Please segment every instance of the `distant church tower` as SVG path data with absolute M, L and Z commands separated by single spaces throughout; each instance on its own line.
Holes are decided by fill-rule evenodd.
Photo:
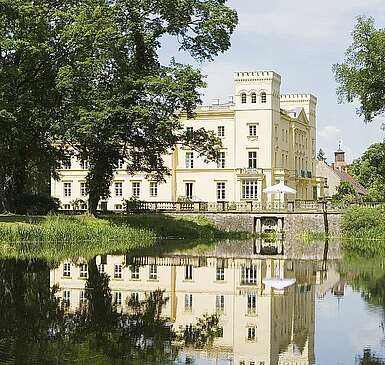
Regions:
M 342 170 L 342 171 L 346 171 L 347 167 L 347 164 L 345 160 L 345 153 L 341 148 L 341 143 L 340 143 L 337 151 L 334 152 L 335 157 L 335 161 L 332 165 L 333 169 Z

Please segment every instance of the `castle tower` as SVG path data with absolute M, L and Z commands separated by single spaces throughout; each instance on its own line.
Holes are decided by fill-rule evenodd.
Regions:
M 334 152 L 335 157 L 335 161 L 332 168 L 344 171 L 346 170 L 347 164 L 345 160 L 345 152 L 341 149 L 341 145 L 339 145 L 338 150 Z

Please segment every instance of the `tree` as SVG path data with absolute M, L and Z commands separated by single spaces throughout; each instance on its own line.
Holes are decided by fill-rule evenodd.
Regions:
M 325 153 L 321 147 L 317 155 L 317 160 L 319 161 L 323 161 L 325 162 L 326 160 Z
M 365 197 L 366 200 L 373 201 L 385 201 L 385 143 L 375 143 L 368 148 L 359 159 L 355 160 L 349 167 L 349 171 L 362 185 L 368 189 L 368 193 Z
M 375 117 L 384 113 L 385 109 L 385 80 L 383 76 L 385 72 L 385 60 L 383 56 L 385 53 L 385 29 L 376 29 L 373 18 L 358 17 L 357 22 L 352 33 L 353 40 L 351 45 L 346 51 L 344 64 L 334 64 L 333 69 L 338 85 L 337 92 L 340 102 L 346 101 L 351 102 L 356 100 L 361 104 L 356 113 L 364 117 L 365 122 L 370 122 Z
M 16 198 L 25 192 L 36 192 L 47 191 L 51 173 L 60 154 L 60 150 L 52 144 L 58 131 L 57 126 L 56 114 L 60 97 L 56 89 L 57 60 L 53 51 L 54 39 L 50 30 L 49 16 L 52 6 L 43 1 L 37 1 L 33 3 L 21 0 L 12 1 L 5 0 L 0 3 L 0 83 L 1 87 L 0 100 L 0 179 L 2 207 L 13 211 L 17 210 Z
M 58 48 L 62 50 L 60 67 L 57 78 L 57 87 L 63 100 L 60 112 L 63 129 L 63 139 L 81 159 L 89 161 L 90 170 L 86 180 L 89 197 L 89 212 L 95 214 L 99 199 L 109 197 L 111 181 L 119 161 L 124 159 L 127 163 L 127 171 L 133 173 L 140 171 L 151 175 L 153 179 L 161 180 L 170 172 L 163 160 L 164 155 L 171 153 L 177 144 L 186 145 L 211 161 L 217 159 L 220 142 L 214 135 L 201 128 L 191 133 L 185 133 L 180 120 L 182 116 L 192 117 L 194 108 L 200 103 L 200 96 L 197 90 L 205 85 L 201 72 L 190 66 L 181 65 L 172 60 L 168 66 L 161 65 L 157 54 L 163 37 L 175 37 L 180 43 L 180 49 L 187 51 L 198 61 L 212 60 L 214 56 L 229 48 L 231 35 L 237 22 L 237 14 L 225 5 L 225 0 L 126 0 L 111 2 L 106 0 L 71 1 L 64 4 L 55 21 L 58 38 Z
M 353 186 L 350 182 L 346 181 L 341 181 L 336 190 L 336 194 L 334 194 L 332 198 L 334 201 L 341 202 L 352 202 L 357 200 L 357 194 Z

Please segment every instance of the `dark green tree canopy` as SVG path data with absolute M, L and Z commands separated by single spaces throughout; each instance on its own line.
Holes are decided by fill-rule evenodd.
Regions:
M 345 101 L 349 102 L 358 101 L 360 105 L 356 112 L 360 115 L 364 117 L 365 122 L 371 122 L 375 117 L 383 114 L 385 110 L 385 80 L 384 76 L 385 72 L 385 29 L 376 29 L 373 18 L 358 17 L 357 22 L 352 33 L 352 45 L 347 49 L 344 62 L 333 66 L 333 71 L 338 84 L 337 93 L 341 102 Z
M 28 162 L 39 163 L 37 171 L 53 171 L 59 158 L 57 152 L 69 146 L 68 151 L 89 162 L 90 172 L 87 177 L 90 211 L 95 212 L 99 199 L 109 196 L 109 187 L 119 160 L 126 159 L 128 172 L 144 171 L 160 181 L 169 172 L 162 157 L 172 151 L 176 144 L 186 145 L 210 160 L 216 159 L 220 141 L 202 128 L 188 135 L 184 132 L 180 119 L 181 112 L 190 117 L 201 98 L 197 90 L 205 86 L 201 71 L 172 60 L 169 65 L 162 65 L 157 55 L 164 37 L 174 38 L 182 51 L 187 51 L 198 61 L 210 60 L 230 47 L 230 37 L 237 23 L 237 13 L 225 5 L 226 0 L 78 0 L 53 2 L 41 0 L 31 3 L 24 0 L 5 0 L 0 3 L 0 80 L 2 87 L 0 98 L 0 123 L 11 123 L 15 130 L 10 131 L 20 138 L 19 151 L 13 153 L 23 163 L 8 161 L 6 171 L 0 171 L 0 183 L 15 172 L 12 166 L 19 165 L 20 187 L 16 191 L 24 191 L 26 185 L 23 179 L 29 170 Z M 0 140 L 0 149 L 5 151 L 12 146 L 6 145 L 8 134 Z

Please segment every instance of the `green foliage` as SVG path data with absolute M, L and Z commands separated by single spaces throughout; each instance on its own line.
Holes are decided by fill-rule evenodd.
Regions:
M 7 210 L 15 211 L 13 201 L 22 192 L 36 190 L 41 181 L 46 182 L 64 156 L 64 148 L 70 146 L 71 152 L 81 159 L 89 161 L 90 171 L 86 178 L 89 195 L 88 209 L 94 214 L 100 198 L 108 197 L 110 184 L 119 160 L 126 159 L 128 172 L 141 171 L 152 175 L 154 179 L 162 180 L 170 171 L 164 163 L 163 156 L 173 151 L 177 143 L 187 146 L 209 160 L 217 159 L 220 142 L 214 134 L 201 128 L 187 135 L 182 127 L 181 116 L 192 117 L 195 106 L 201 102 L 198 90 L 205 86 L 201 72 L 193 67 L 179 64 L 172 59 L 168 65 L 161 65 L 158 52 L 164 39 L 175 39 L 180 45 L 180 49 L 189 52 L 197 61 L 209 60 L 230 47 L 230 37 L 237 23 L 237 13 L 225 5 L 225 0 L 175 0 L 128 0 L 113 2 L 105 0 L 75 1 L 51 3 L 40 1 L 32 4 L 24 0 L 5 0 L 0 3 L 0 82 L 2 89 L 0 97 L 0 129 L 6 133 L 0 135 L 0 200 Z
M 368 256 L 372 256 L 385 253 L 385 206 L 380 206 L 382 207 L 374 208 L 352 207 L 347 209 L 342 216 L 341 228 L 345 239 L 343 240 L 342 245 L 344 249 L 351 252 L 355 252 L 361 255 Z
M 41 218 L 3 217 L 0 221 L 0 256 L 7 257 L 37 257 L 55 261 L 60 258 L 73 257 L 89 257 L 100 254 L 121 253 L 128 250 L 152 248 L 159 246 L 163 249 L 173 246 L 183 247 L 184 243 L 182 239 L 190 240 L 201 239 L 207 242 L 223 238 L 243 239 L 250 236 L 245 232 L 226 232 L 215 228 L 211 221 L 201 216 L 191 217 L 181 217 L 175 218 L 165 215 L 141 215 L 117 216 L 107 216 L 100 219 L 84 216 L 52 216 Z M 178 238 L 175 244 L 167 241 L 159 243 L 158 240 L 170 240 Z
M 385 60 L 383 56 L 385 53 L 385 29 L 376 29 L 373 18 L 358 17 L 357 22 L 352 33 L 352 43 L 346 51 L 344 63 L 334 65 L 333 68 L 338 85 L 337 92 L 340 101 L 352 102 L 356 100 L 359 102 L 360 106 L 357 111 L 358 114 L 364 117 L 365 122 L 370 122 L 375 117 L 382 114 L 385 110 L 385 80 L 383 76 L 385 72 Z
M 365 197 L 365 200 L 370 201 L 385 201 L 385 143 L 375 143 L 370 146 L 359 159 L 355 160 L 349 167 L 349 171 L 362 185 L 368 189 L 368 193 Z
M 346 181 L 341 181 L 336 190 L 336 194 L 333 195 L 332 199 L 334 202 L 338 202 L 349 203 L 357 201 L 358 197 L 356 192 L 353 186 L 350 182 Z
M 59 199 L 53 198 L 47 194 L 27 193 L 23 193 L 16 197 L 16 206 L 18 214 L 26 214 L 43 215 L 49 213 L 56 212 L 59 207 Z

